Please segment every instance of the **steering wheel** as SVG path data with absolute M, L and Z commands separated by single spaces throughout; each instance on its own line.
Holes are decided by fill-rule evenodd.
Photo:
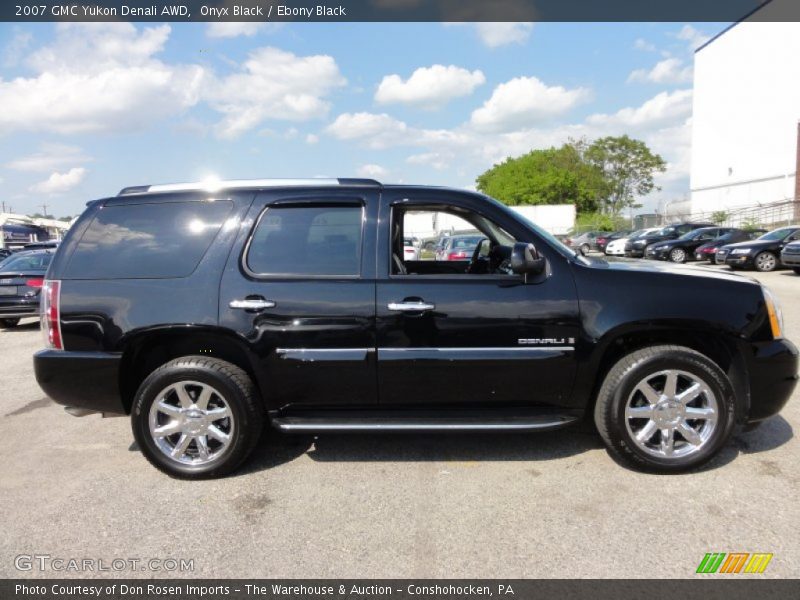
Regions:
M 485 237 L 480 239 L 474 250 L 468 266 L 465 273 L 474 274 L 481 274 L 491 272 L 491 266 L 490 259 L 481 257 L 481 249 L 484 241 L 489 241 L 491 245 L 491 240 Z

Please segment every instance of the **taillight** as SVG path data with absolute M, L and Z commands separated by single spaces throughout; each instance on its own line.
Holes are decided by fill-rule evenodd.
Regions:
M 40 278 L 36 278 L 34 279 L 28 279 L 25 283 L 27 287 L 36 288 L 40 288 L 43 286 L 44 280 Z
M 456 260 L 463 259 L 467 258 L 467 253 L 463 251 L 458 251 L 460 252 L 452 252 L 448 255 L 449 260 Z
M 56 280 L 44 280 L 42 286 L 41 313 L 41 327 L 46 347 L 58 350 L 63 350 L 63 342 L 61 334 L 60 315 L 60 281 Z
M 716 250 L 717 249 L 712 247 L 702 248 L 702 252 L 708 254 L 714 253 Z

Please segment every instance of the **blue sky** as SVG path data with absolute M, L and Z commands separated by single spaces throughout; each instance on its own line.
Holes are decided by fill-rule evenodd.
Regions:
M 583 136 L 628 134 L 645 140 L 669 162 L 669 171 L 659 180 L 663 189 L 646 200 L 647 209 L 687 194 L 691 127 L 692 53 L 697 45 L 724 28 L 724 24 L 644 23 L 422 24 L 137 24 L 0 24 L 0 199 L 19 213 L 39 212 L 43 203 L 57 216 L 77 214 L 88 199 L 114 194 L 125 185 L 196 180 L 211 176 L 235 178 L 327 176 L 371 176 L 384 181 L 472 187 L 479 173 L 504 158 Z

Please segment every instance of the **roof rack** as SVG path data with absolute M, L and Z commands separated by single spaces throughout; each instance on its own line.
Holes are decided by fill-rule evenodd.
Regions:
M 213 192 L 231 189 L 254 189 L 292 187 L 318 187 L 341 186 L 370 187 L 381 187 L 381 183 L 372 179 L 350 178 L 307 178 L 303 179 L 263 179 L 241 180 L 206 180 L 194 182 L 134 186 L 124 187 L 117 196 L 124 196 L 154 193 L 189 191 L 200 191 Z

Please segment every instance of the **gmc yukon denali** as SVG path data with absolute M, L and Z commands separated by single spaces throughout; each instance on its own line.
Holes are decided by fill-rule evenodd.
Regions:
M 584 258 L 497 201 L 477 193 L 432 187 L 392 186 L 361 179 L 314 179 L 159 185 L 125 188 L 117 196 L 90 202 L 57 251 L 43 284 L 42 327 L 47 348 L 34 355 L 36 378 L 47 394 L 74 415 L 97 413 L 130 415 L 135 441 L 149 462 L 172 476 L 187 478 L 219 477 L 236 469 L 254 448 L 265 424 L 286 432 L 375 431 L 541 431 L 592 419 L 611 453 L 626 464 L 658 473 L 692 469 L 711 459 L 739 427 L 751 426 L 780 412 L 797 382 L 798 350 L 783 335 L 781 310 L 767 288 L 746 277 L 681 267 Z M 465 260 L 405 259 L 403 237 L 442 234 L 475 231 L 481 240 Z

